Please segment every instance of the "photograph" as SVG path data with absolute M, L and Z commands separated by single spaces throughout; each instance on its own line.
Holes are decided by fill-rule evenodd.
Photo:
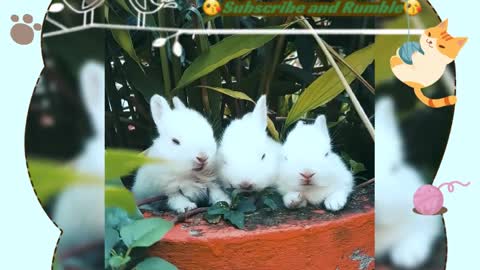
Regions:
M 32 186 L 39 202 L 48 216 L 62 232 L 54 254 L 52 269 L 58 270 L 79 269 L 104 269 L 104 247 L 105 199 L 104 169 L 105 126 L 104 115 L 105 93 L 105 45 L 105 31 L 97 29 L 90 29 L 82 32 L 69 33 L 65 35 L 43 38 L 41 46 L 45 66 L 36 84 L 29 90 L 32 94 L 26 119 L 25 134 L 25 157 Z M 65 8 L 61 13 L 52 13 L 48 15 L 50 19 L 70 27 L 83 23 L 83 17 Z M 45 32 L 55 31 L 57 27 L 46 20 L 42 27 Z M 97 16 L 97 20 L 101 21 L 101 16 Z
M 415 17 L 381 18 L 377 19 L 377 28 L 396 29 L 411 27 L 413 29 L 425 29 L 421 35 L 399 36 L 377 36 L 375 42 L 380 47 L 391 47 L 391 50 L 380 51 L 375 54 L 375 81 L 378 94 L 376 102 L 376 127 L 375 170 L 376 177 L 375 210 L 375 249 L 378 269 L 387 270 L 417 269 L 422 270 L 442 270 L 446 268 L 447 252 L 447 242 L 444 222 L 441 215 L 420 215 L 412 210 L 415 209 L 413 195 L 421 186 L 433 183 L 445 152 L 451 129 L 455 107 L 447 106 L 444 101 L 454 98 L 455 81 L 455 65 L 452 59 L 448 60 L 443 77 L 431 86 L 424 89 L 422 94 L 418 95 L 411 87 L 401 81 L 400 68 L 390 68 L 395 54 L 395 48 L 403 47 L 409 43 L 418 43 L 420 47 L 428 49 L 430 40 L 438 38 L 443 31 L 448 31 L 448 21 L 441 20 L 431 5 L 425 1 L 419 1 L 423 11 Z M 442 46 L 448 46 L 445 50 L 461 53 L 461 48 L 452 43 L 438 44 L 438 46 L 432 50 L 442 52 Z M 427 106 L 422 99 L 427 97 L 443 106 L 439 108 Z M 427 66 L 425 73 L 432 74 L 436 69 Z M 414 74 L 419 74 L 423 71 L 419 66 Z M 429 75 L 423 75 L 423 80 L 429 81 Z M 432 66 L 437 63 L 433 60 L 428 60 Z
M 149 13 L 139 23 L 129 7 L 115 2 L 109 4 L 107 22 L 142 26 L 133 30 L 107 30 L 105 133 L 106 163 L 106 258 L 108 269 L 128 269 L 153 264 L 171 265 L 170 269 L 341 269 L 374 269 L 374 179 L 374 141 L 375 87 L 374 53 L 376 46 L 373 36 L 353 35 L 212 34 L 184 32 L 193 29 L 215 30 L 228 29 L 321 29 L 326 23 L 333 28 L 375 28 L 375 18 L 329 17 L 261 17 L 253 16 L 233 17 L 204 14 L 199 7 L 186 6 Z M 131 238 L 143 240 L 138 243 Z
M 474 34 L 477 2 L 460 4 L 439 0 L 97 0 L 18 0 L 2 2 L 0 25 L 2 79 L 6 100 L 0 108 L 3 119 L 2 131 L 3 181 L 0 198 L 5 221 L 2 228 L 2 269 L 102 270 L 444 270 L 475 269 L 480 220 L 474 213 L 480 201 L 477 169 L 480 131 L 477 124 L 479 92 L 476 88 L 479 36 Z

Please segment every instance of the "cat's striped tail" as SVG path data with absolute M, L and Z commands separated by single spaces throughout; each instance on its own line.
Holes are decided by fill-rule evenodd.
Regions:
M 457 96 L 448 96 L 444 98 L 436 99 L 431 99 L 424 95 L 422 90 L 423 89 L 415 87 L 414 90 L 415 94 L 420 101 L 426 105 L 432 108 L 440 108 L 448 106 L 452 106 L 456 104 L 457 100 Z

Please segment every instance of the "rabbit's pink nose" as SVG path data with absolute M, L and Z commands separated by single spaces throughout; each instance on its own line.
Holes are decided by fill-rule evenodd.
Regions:
M 307 180 L 311 180 L 311 179 L 315 174 L 316 173 L 311 173 L 303 172 L 305 173 L 300 173 L 300 174 L 303 178 L 303 179 Z
M 198 162 L 202 163 L 206 163 L 208 159 L 208 157 L 204 156 L 197 156 L 196 158 Z
M 251 183 L 247 182 L 243 182 L 239 185 L 240 187 L 241 188 L 245 190 L 250 190 L 254 187 L 253 186 Z

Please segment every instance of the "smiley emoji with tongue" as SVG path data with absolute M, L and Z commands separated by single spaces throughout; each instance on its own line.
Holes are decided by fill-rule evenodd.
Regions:
M 206 14 L 210 16 L 214 16 L 220 12 L 221 12 L 221 8 L 220 3 L 216 0 L 205 0 L 204 4 L 203 5 L 203 9 L 205 13 Z

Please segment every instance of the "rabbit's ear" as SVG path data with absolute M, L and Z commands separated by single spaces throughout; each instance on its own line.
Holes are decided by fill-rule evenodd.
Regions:
M 326 117 L 323 115 L 319 115 L 316 119 L 314 125 L 317 128 L 325 135 L 328 137 L 329 137 L 329 132 Z
M 166 99 L 159 95 L 153 95 L 150 101 L 151 112 L 154 121 L 157 126 L 161 126 L 162 120 L 167 115 L 171 112 L 171 109 Z
M 267 102 L 265 94 L 264 96 L 263 94 L 257 102 L 256 105 L 252 114 L 253 116 L 254 121 L 256 121 L 260 126 L 263 129 L 267 127 L 267 120 L 268 122 L 267 115 L 268 111 L 266 102 Z
M 304 122 L 300 120 L 300 122 L 299 120 L 295 126 L 295 128 L 304 126 L 306 124 Z
M 177 109 L 186 109 L 186 107 L 184 103 L 177 97 L 174 97 L 173 100 L 174 108 Z
M 400 128 L 398 125 L 395 110 L 394 100 L 390 98 L 383 97 L 376 103 L 375 110 L 375 128 L 380 132 L 378 133 L 384 135 L 379 137 L 379 141 L 388 140 L 388 143 L 392 144 L 393 143 L 400 145 L 402 145 L 402 141 L 401 137 Z
M 97 62 L 89 61 L 81 68 L 80 73 L 80 81 L 81 95 L 86 108 L 88 112 L 96 133 L 101 133 L 104 129 L 104 118 L 105 94 L 105 70 L 104 66 Z
M 396 129 L 397 129 L 396 124 L 395 110 L 393 100 L 389 98 L 382 98 L 377 102 L 376 107 L 375 113 L 376 125 L 381 125 L 381 128 Z

